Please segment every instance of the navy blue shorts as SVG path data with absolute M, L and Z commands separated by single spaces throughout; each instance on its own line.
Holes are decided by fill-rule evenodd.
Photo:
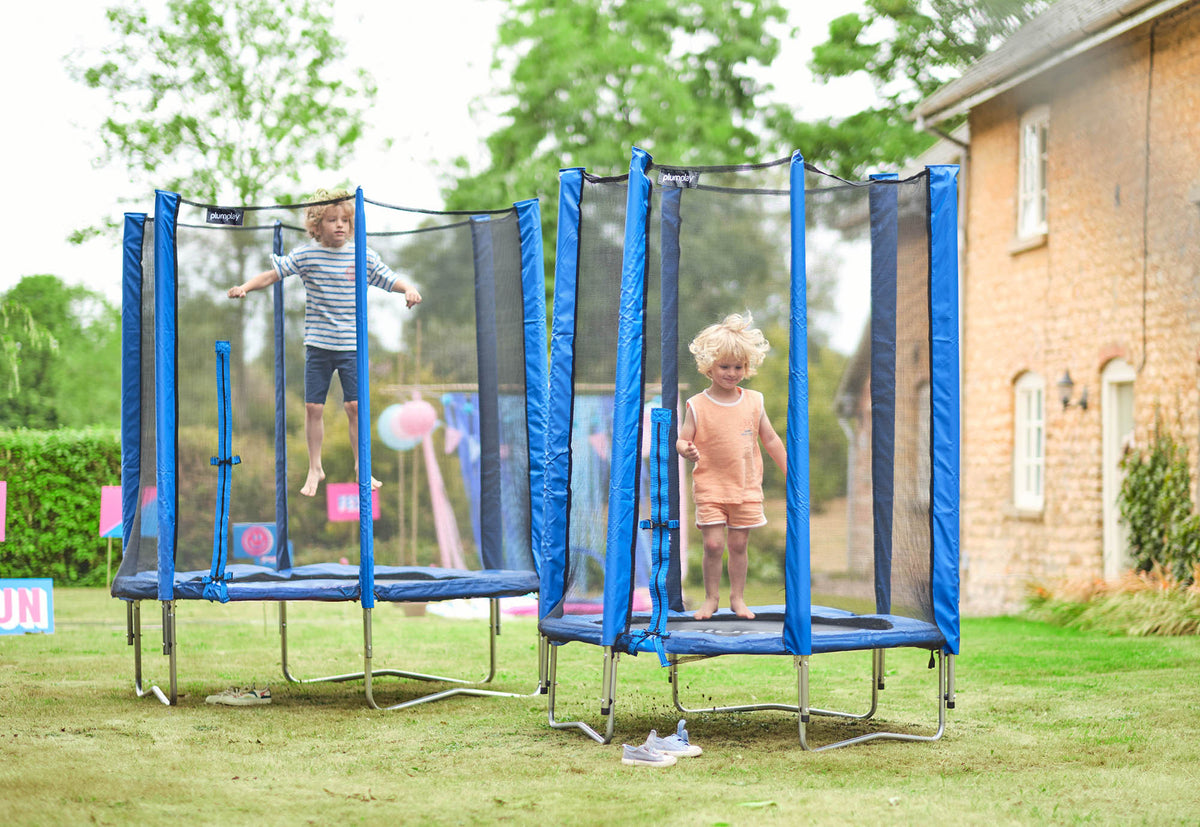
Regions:
M 312 404 L 325 404 L 333 373 L 337 370 L 342 389 L 344 402 L 356 402 L 358 397 L 356 351 L 333 351 L 312 347 L 306 347 L 305 374 L 305 402 Z

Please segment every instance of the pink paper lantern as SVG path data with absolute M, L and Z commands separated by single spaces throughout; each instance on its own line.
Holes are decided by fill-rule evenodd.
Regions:
M 396 418 L 399 429 L 408 435 L 422 439 L 433 431 L 437 423 L 437 413 L 431 403 L 418 399 L 409 401 L 403 404 Z

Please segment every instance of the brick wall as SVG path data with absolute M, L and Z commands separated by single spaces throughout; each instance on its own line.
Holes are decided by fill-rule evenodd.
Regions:
M 962 609 L 967 614 L 993 614 L 1019 609 L 1031 581 L 1103 576 L 1101 371 L 1112 358 L 1121 358 L 1138 370 L 1134 386 L 1136 436 L 1144 444 L 1158 413 L 1186 443 L 1195 469 L 1200 428 L 1200 207 L 1192 202 L 1200 187 L 1200 2 L 1090 51 L 977 107 L 970 113 L 971 139 L 963 305 L 964 413 Z M 1044 510 L 1023 514 L 1012 506 L 1013 381 L 1025 371 L 1035 371 L 1046 380 Z M 1020 251 L 1015 244 L 1019 120 L 1030 107 L 1049 105 L 1047 233 L 1045 243 Z M 1075 397 L 1086 385 L 1092 405 L 1062 411 L 1055 383 L 1067 369 L 1075 382 Z

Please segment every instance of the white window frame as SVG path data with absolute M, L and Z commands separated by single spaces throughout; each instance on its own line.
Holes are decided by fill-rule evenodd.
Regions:
M 1042 105 L 1027 111 L 1021 118 L 1019 136 L 1018 200 L 1017 231 L 1018 240 L 1034 238 L 1047 234 L 1047 156 L 1049 116 L 1049 106 Z
M 1033 372 L 1025 372 L 1014 382 L 1014 442 L 1012 478 L 1013 482 L 1013 504 L 1018 510 L 1041 511 L 1044 505 L 1045 429 L 1045 379 Z

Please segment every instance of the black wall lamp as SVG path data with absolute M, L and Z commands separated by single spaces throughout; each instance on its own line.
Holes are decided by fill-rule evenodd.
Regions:
M 1081 392 L 1079 399 L 1075 403 L 1071 402 L 1071 398 L 1074 388 L 1074 382 L 1070 376 L 1069 370 L 1064 372 L 1063 376 L 1057 383 L 1064 412 L 1073 405 L 1087 411 L 1088 406 L 1088 396 L 1086 386 Z

